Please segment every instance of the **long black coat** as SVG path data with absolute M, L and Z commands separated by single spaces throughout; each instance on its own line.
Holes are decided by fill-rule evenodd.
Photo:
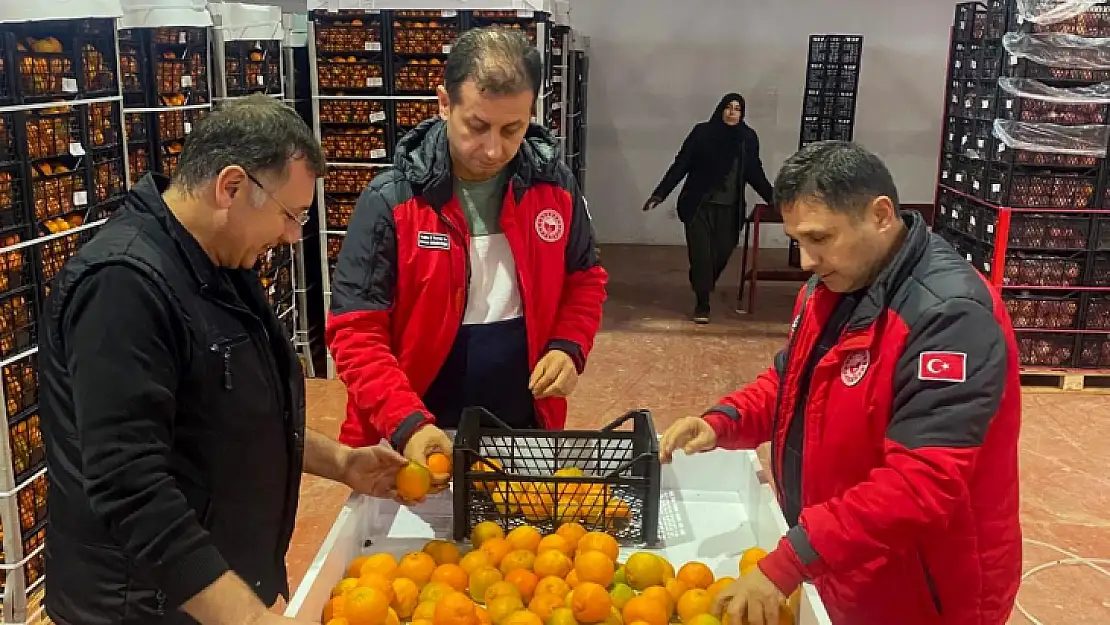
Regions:
M 715 148 L 713 122 L 707 121 L 695 125 L 683 143 L 674 161 L 651 196 L 664 200 L 683 178 L 687 178 L 677 200 L 678 217 L 687 224 L 695 215 L 698 207 L 706 197 L 719 187 L 727 173 L 719 174 L 720 167 L 716 166 L 721 156 Z M 739 136 L 742 143 L 737 184 L 737 209 L 746 220 L 746 205 L 744 194 L 747 185 L 751 185 L 766 203 L 772 203 L 773 188 L 765 173 L 760 157 L 758 135 L 742 121 Z

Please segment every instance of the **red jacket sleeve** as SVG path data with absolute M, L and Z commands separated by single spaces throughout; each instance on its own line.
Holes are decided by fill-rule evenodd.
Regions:
M 396 448 L 402 448 L 414 431 L 432 419 L 392 352 L 391 319 L 396 282 L 397 252 L 396 232 L 392 209 L 394 205 L 380 190 L 390 183 L 388 173 L 378 177 L 358 200 L 332 276 L 330 310 L 326 330 L 326 342 L 335 361 L 338 376 L 347 385 L 349 401 L 355 404 L 341 430 L 340 441 L 351 446 L 365 446 L 375 441 L 371 429 L 386 438 Z
M 557 349 L 567 352 L 573 359 L 579 372 L 583 371 L 601 323 L 603 304 L 606 298 L 607 272 L 600 266 L 591 220 L 584 198 L 579 191 L 568 169 L 562 172 L 573 205 L 569 238 L 565 254 L 566 274 L 553 332 L 547 349 Z
M 726 449 L 753 449 L 770 440 L 772 436 L 773 422 L 781 379 L 786 373 L 790 344 L 807 300 L 816 286 L 816 281 L 811 281 L 799 291 L 794 308 L 794 319 L 787 345 L 776 354 L 772 366 L 758 376 L 756 380 L 739 390 L 724 397 L 705 413 L 704 418 L 712 427 L 717 437 L 718 447 Z
M 831 572 L 849 571 L 889 553 L 924 540 L 932 528 L 942 524 L 961 499 L 966 499 L 978 452 L 1006 392 L 1008 353 L 1002 329 L 992 312 L 968 297 L 940 302 L 914 324 L 895 372 L 893 416 L 886 432 L 884 463 L 866 479 L 837 498 L 803 509 L 799 522 L 759 567 L 784 592 L 792 591 L 803 578 L 812 578 Z M 919 359 L 924 352 L 948 352 L 965 358 L 963 382 L 922 381 L 919 376 Z

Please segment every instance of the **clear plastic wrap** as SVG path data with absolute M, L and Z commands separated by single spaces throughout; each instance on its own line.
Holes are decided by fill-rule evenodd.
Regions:
M 1075 17 L 1089 11 L 1094 7 L 1100 5 L 1103 0 L 1016 0 L 1017 10 L 1020 20 L 1029 21 L 1039 24 L 1051 24 Z
M 1110 38 L 1092 38 L 1060 33 L 1007 33 L 1003 38 L 1003 45 L 1007 52 L 1014 57 L 1028 59 L 1038 64 L 1050 67 L 1102 70 L 1110 69 Z
M 993 121 L 993 135 L 1010 149 L 1056 154 L 1105 158 L 1107 150 L 1107 145 L 1110 140 L 1110 125 L 1086 125 L 1070 126 L 1042 123 L 1032 123 L 1000 119 Z
M 1103 104 L 1110 103 L 1110 82 L 1103 82 L 1092 85 L 1066 88 L 1054 87 L 1047 85 L 1040 81 L 1027 78 L 999 77 L 998 86 L 1004 91 L 1014 96 L 1063 104 Z

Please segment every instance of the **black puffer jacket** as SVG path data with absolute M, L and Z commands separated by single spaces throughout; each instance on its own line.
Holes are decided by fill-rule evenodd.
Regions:
M 164 625 L 194 622 L 177 607 L 230 569 L 238 573 L 268 606 L 288 590 L 284 559 L 294 525 L 304 446 L 304 387 L 299 362 L 278 319 L 269 308 L 255 272 L 217 268 L 161 200 L 167 179 L 148 176 L 135 186 L 121 211 L 57 274 L 41 325 L 41 422 L 46 447 L 49 479 L 46 612 L 59 625 Z
M 678 216 L 685 224 L 693 218 L 700 204 L 723 183 L 731 164 L 723 162 L 728 158 L 723 153 L 720 139 L 724 131 L 740 142 L 737 188 L 737 209 L 746 217 L 744 190 L 750 184 L 765 202 L 772 203 L 773 188 L 765 173 L 761 160 L 758 135 L 742 120 L 733 133 L 723 129 L 722 115 L 729 102 L 739 100 L 743 116 L 746 105 L 742 97 L 736 94 L 729 94 L 722 99 L 710 119 L 695 126 L 684 141 L 674 161 L 651 196 L 663 201 L 685 177 L 686 179 L 677 201 Z

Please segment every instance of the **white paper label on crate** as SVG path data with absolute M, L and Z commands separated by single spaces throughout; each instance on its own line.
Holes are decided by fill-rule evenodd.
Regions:
M 366 81 L 366 87 L 379 87 L 383 86 L 384 82 L 382 77 L 368 77 Z
M 1001 189 L 1001 184 L 999 183 L 993 183 L 991 187 L 991 192 L 994 193 L 1000 193 Z
M 971 254 L 970 253 L 966 255 L 966 260 L 969 262 L 973 262 L 973 258 Z
M 1006 148 L 1005 144 L 1000 142 L 998 145 L 997 152 L 998 153 L 1000 154 L 1006 150 Z
M 965 145 L 966 144 L 968 140 L 968 136 L 967 135 L 963 135 L 961 139 L 961 145 Z
M 957 210 L 953 210 L 951 214 L 951 218 L 954 220 L 958 220 L 959 218 L 959 214 Z
M 986 227 L 986 231 L 989 235 L 994 233 L 994 224 L 987 224 Z
M 372 149 L 370 152 L 370 158 L 376 159 L 385 158 L 387 153 L 385 149 L 379 149 Z
M 981 101 L 981 108 L 984 109 L 988 109 L 989 107 L 989 102 L 988 100 L 985 100 Z
M 183 128 L 184 132 L 186 135 L 191 133 L 192 128 L 191 123 L 187 121 L 183 123 Z
M 954 66 L 958 69 L 962 67 L 962 61 L 958 59 L 955 62 Z
M 442 17 L 456 17 L 458 13 L 457 10 L 453 10 L 447 9 L 449 10 L 443 10 L 442 13 Z
M 76 191 L 73 195 L 73 202 L 75 206 L 83 206 L 87 205 L 87 191 Z
M 991 264 L 988 262 L 984 262 L 983 265 L 983 269 L 984 273 L 989 274 L 990 274 L 991 270 Z
M 977 69 L 977 64 L 975 60 L 973 58 L 970 62 L 970 66 L 972 70 Z
M 948 179 L 949 175 L 949 172 L 947 171 L 942 171 L 941 175 L 942 179 Z
M 62 91 L 68 93 L 74 93 L 78 91 L 78 87 L 77 82 L 75 78 L 62 78 Z
M 448 54 L 450 53 L 452 49 L 452 45 L 448 44 L 442 46 L 442 53 L 444 54 Z
M 77 142 L 71 142 L 69 145 L 69 151 L 70 155 L 77 157 L 84 156 L 85 152 L 81 143 Z
M 517 10 L 517 17 L 522 18 L 534 18 L 534 11 L 530 10 Z
M 382 111 L 377 111 L 370 114 L 369 119 L 370 123 L 376 123 L 381 122 L 386 120 L 386 114 Z
M 957 173 L 955 176 L 955 180 L 958 182 L 962 182 L 963 178 L 963 177 L 962 173 Z
M 1011 55 L 1010 58 L 1010 65 L 1017 65 L 1018 63 L 1018 58 L 1015 56 Z
M 381 51 L 382 47 L 380 42 L 375 41 L 371 41 L 364 44 L 364 51 Z
M 552 105 L 552 110 L 560 110 L 561 108 L 561 102 L 553 102 Z
M 553 47 L 552 50 L 552 54 L 556 56 L 560 56 L 564 53 L 563 52 L 561 47 Z
M 183 31 L 181 31 L 178 38 L 179 40 L 179 44 L 183 44 L 187 43 L 187 32 Z
M 974 216 L 970 217 L 969 218 L 969 223 L 972 227 L 976 226 L 976 221 L 974 217 Z
M 563 77 L 560 75 L 557 75 L 553 76 L 552 81 L 555 83 L 560 83 L 563 81 Z
M 980 189 L 980 184 L 978 180 L 976 180 L 972 182 L 973 189 L 978 190 Z
M 257 82 L 259 86 L 264 86 L 265 84 L 265 77 L 261 74 L 257 76 Z
M 192 77 L 191 75 L 183 75 L 181 78 L 181 88 L 188 88 L 193 86 Z

